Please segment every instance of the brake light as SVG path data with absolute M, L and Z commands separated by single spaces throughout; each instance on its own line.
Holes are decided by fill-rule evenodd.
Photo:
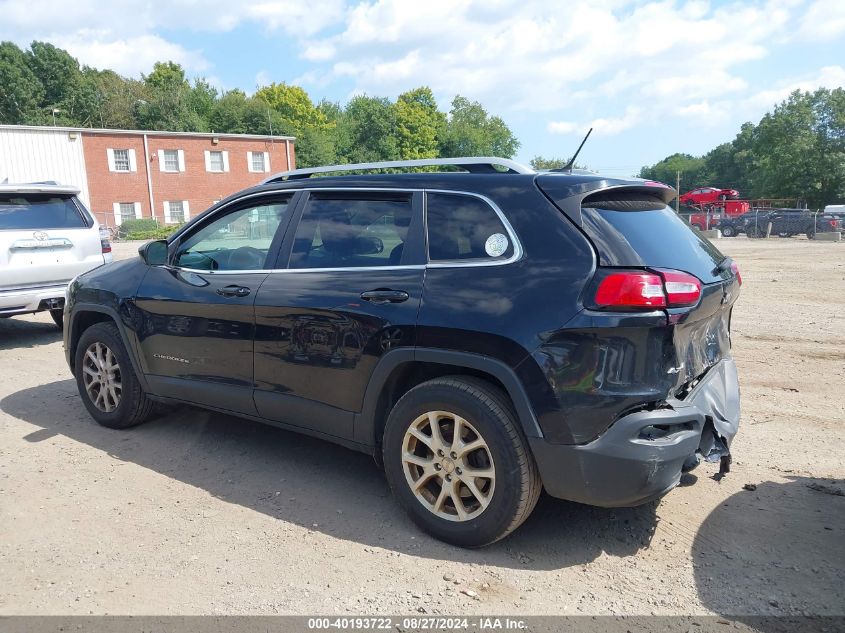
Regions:
M 603 307 L 650 307 L 661 308 L 666 306 L 666 300 L 661 279 L 658 275 L 639 272 L 620 272 L 610 274 L 601 280 L 595 295 L 596 304 Z
M 659 270 L 660 274 L 663 279 L 668 307 L 686 307 L 695 305 L 699 300 L 701 296 L 701 282 L 694 276 L 683 272 L 668 270 Z
M 689 307 L 697 304 L 702 294 L 702 284 L 698 278 L 685 272 L 661 269 L 653 273 L 637 271 L 622 271 L 609 274 L 601 280 L 597 288 L 594 301 L 596 305 L 605 308 L 660 308 Z
M 829 220 L 829 225 L 834 229 L 838 227 L 838 221 L 834 219 L 830 219 L 832 220 Z
M 732 262 L 730 267 L 732 272 L 735 276 L 739 285 L 741 286 L 742 284 L 742 279 L 739 268 L 736 262 Z
M 112 253 L 112 247 L 109 240 L 109 234 L 107 229 L 101 227 L 99 231 L 100 240 L 101 244 L 101 251 L 103 254 Z

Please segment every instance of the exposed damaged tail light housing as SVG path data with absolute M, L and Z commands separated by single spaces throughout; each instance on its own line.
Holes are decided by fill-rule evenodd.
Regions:
M 692 275 L 678 271 L 661 269 L 655 273 L 639 271 L 622 271 L 609 273 L 601 279 L 595 293 L 594 302 L 600 309 L 652 309 L 682 307 L 689 307 L 697 304 L 702 294 L 702 285 L 699 279 Z
M 668 307 L 689 307 L 697 304 L 701 296 L 702 288 L 702 284 L 695 276 L 682 272 L 670 270 L 659 270 L 660 274 L 663 280 L 666 296 L 666 302 Z
M 736 277 L 737 281 L 740 286 L 742 285 L 742 279 L 739 268 L 736 262 L 732 262 L 730 267 L 731 271 L 734 275 Z

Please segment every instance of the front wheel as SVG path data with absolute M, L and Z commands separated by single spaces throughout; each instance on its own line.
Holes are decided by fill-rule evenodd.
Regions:
M 98 323 L 83 331 L 76 348 L 74 369 L 78 390 L 85 406 L 93 418 L 102 426 L 117 429 L 123 429 L 145 422 L 151 415 L 155 405 L 145 394 L 137 378 L 117 327 L 112 323 Z
M 727 225 L 721 228 L 721 232 L 723 237 L 732 237 L 736 236 L 736 231 L 731 225 Z
M 541 484 L 535 464 L 519 428 L 507 397 L 499 390 L 485 381 L 463 377 L 446 377 L 428 381 L 412 389 L 401 398 L 389 415 L 383 441 L 383 457 L 387 478 L 395 497 L 417 525 L 440 540 L 463 547 L 480 547 L 497 541 L 515 529 L 529 516 L 539 497 Z

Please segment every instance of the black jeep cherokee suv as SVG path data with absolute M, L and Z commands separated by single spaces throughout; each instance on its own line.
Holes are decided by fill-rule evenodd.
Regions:
M 157 402 L 183 402 L 292 429 L 373 454 L 381 461 L 398 502 L 423 529 L 452 544 L 481 547 L 505 536 L 529 517 L 543 486 L 552 496 L 600 506 L 630 506 L 664 495 L 702 458 L 726 464 L 739 419 L 739 389 L 729 338 L 731 310 L 742 283 L 736 266 L 686 226 L 666 204 L 676 193 L 664 184 L 575 173 L 538 173 L 504 159 L 455 159 L 297 170 L 280 175 L 218 203 L 165 240 L 142 246 L 140 257 L 103 266 L 71 281 L 65 311 L 64 347 L 84 404 L 98 423 L 121 429 L 147 420 Z M 371 167 L 413 167 L 444 163 L 465 172 L 360 174 Z M 311 178 L 315 173 L 353 168 L 359 174 Z

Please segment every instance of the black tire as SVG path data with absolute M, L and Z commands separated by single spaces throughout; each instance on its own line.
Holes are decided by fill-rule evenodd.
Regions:
M 721 228 L 721 232 L 723 237 L 732 237 L 736 236 L 736 232 L 733 226 L 727 225 Z
M 78 390 L 86 408 L 97 423 L 108 428 L 125 429 L 142 423 L 149 419 L 154 409 L 154 404 L 147 396 L 140 385 L 117 327 L 112 323 L 96 323 L 84 331 L 79 340 L 75 354 L 75 374 Z M 120 398 L 113 410 L 107 412 L 96 405 L 85 386 L 84 379 L 84 364 L 87 350 L 96 343 L 100 343 L 112 352 L 118 367 L 117 375 L 121 383 Z
M 542 488 L 539 474 L 508 399 L 502 391 L 483 380 L 461 376 L 450 376 L 427 381 L 410 390 L 395 405 L 389 415 L 384 433 L 382 450 L 385 472 L 392 491 L 401 506 L 418 526 L 438 539 L 457 546 L 472 548 L 485 546 L 502 539 L 524 522 L 535 507 Z M 477 515 L 462 521 L 448 520 L 437 515 L 414 494 L 404 472 L 402 456 L 406 433 L 415 420 L 431 411 L 448 411 L 460 416 L 473 426 L 486 444 L 495 470 L 495 484 L 487 506 Z
M 49 311 L 51 317 L 60 330 L 63 330 L 63 309 L 53 309 Z

